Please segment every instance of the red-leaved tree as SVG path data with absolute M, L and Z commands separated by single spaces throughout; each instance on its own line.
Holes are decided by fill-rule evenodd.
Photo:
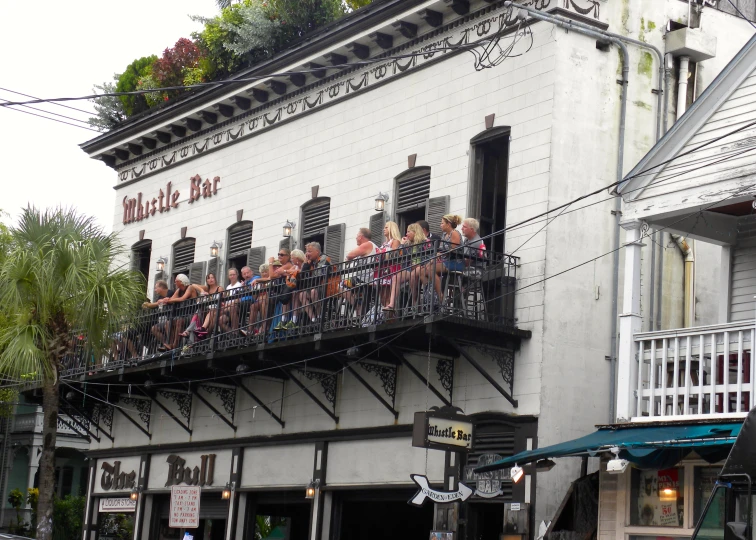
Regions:
M 157 59 L 153 65 L 152 72 L 152 76 L 161 88 L 177 86 L 183 85 L 187 70 L 197 68 L 202 57 L 202 53 L 198 47 L 190 40 L 185 38 L 180 38 L 176 43 L 173 48 L 166 48 L 161 57 Z

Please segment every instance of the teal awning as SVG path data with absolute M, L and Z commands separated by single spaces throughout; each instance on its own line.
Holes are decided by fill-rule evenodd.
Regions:
M 667 468 L 677 463 L 692 451 L 696 451 L 701 457 L 712 463 L 726 458 L 730 448 L 741 429 L 742 423 L 719 423 L 653 426 L 640 424 L 629 426 L 606 427 L 580 438 L 554 445 L 523 452 L 475 469 L 477 473 L 495 470 L 534 462 L 541 459 L 585 455 L 594 456 L 598 453 L 607 451 L 614 446 L 620 449 L 620 457 L 633 463 L 642 468 Z

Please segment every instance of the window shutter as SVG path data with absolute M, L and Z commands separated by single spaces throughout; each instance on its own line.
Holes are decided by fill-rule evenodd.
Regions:
M 397 212 L 420 207 L 424 205 L 430 194 L 430 170 L 429 168 L 419 174 L 403 179 L 397 180 L 397 197 L 396 208 Z
M 192 263 L 189 268 L 189 272 L 188 276 L 192 284 L 198 284 L 203 285 L 205 282 L 205 274 L 206 262 L 200 262 Z
M 324 228 L 328 227 L 330 216 L 330 198 L 322 201 L 318 201 L 303 208 L 302 211 L 302 238 L 306 238 L 310 236 L 323 233 Z
M 132 250 L 130 260 L 130 270 L 135 272 L 139 272 L 140 262 L 140 252 L 136 250 Z
M 249 266 L 254 275 L 260 276 L 259 268 L 265 261 L 265 247 L 263 246 L 261 247 L 252 248 L 247 251 L 247 266 Z
M 237 256 L 246 252 L 251 247 L 253 228 L 252 222 L 246 222 L 237 224 L 229 228 L 228 233 L 228 251 L 229 257 Z
M 482 454 L 496 454 L 504 458 L 509 457 L 515 454 L 515 431 L 511 427 L 504 425 L 497 425 L 488 425 L 476 426 L 476 430 L 474 434 L 473 447 L 475 449 L 467 453 L 467 466 L 478 466 L 478 460 Z M 501 486 L 503 492 L 502 496 L 503 500 L 512 500 L 513 496 L 513 483 L 510 481 L 504 481 Z
M 371 241 L 379 246 L 383 241 L 383 231 L 386 221 L 385 216 L 385 212 L 381 211 L 370 216 L 370 222 L 369 226 L 371 233 Z
M 279 246 L 279 250 L 283 248 L 284 249 L 289 249 L 290 251 L 294 249 L 293 246 L 293 238 L 289 237 L 290 238 L 285 238 L 280 241 Z
M 195 250 L 195 239 L 188 239 L 174 245 L 173 254 L 173 260 L 172 273 L 189 273 L 190 265 L 194 262 Z
M 329 257 L 333 264 L 342 262 L 343 258 L 345 228 L 345 224 L 341 224 L 333 225 L 326 227 L 325 234 L 325 242 L 324 251 L 325 255 Z
M 426 220 L 429 224 L 430 232 L 440 236 L 442 233 L 440 226 L 441 220 L 443 216 L 449 214 L 450 196 L 446 195 L 446 196 L 430 198 L 426 207 Z
M 220 261 L 218 257 L 210 259 L 207 263 L 207 269 L 206 273 L 208 274 L 212 273 L 216 278 L 216 282 L 220 282 L 218 275 L 220 268 Z

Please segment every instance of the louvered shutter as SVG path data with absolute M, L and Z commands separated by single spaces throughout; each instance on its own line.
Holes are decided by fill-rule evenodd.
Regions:
M 512 427 L 502 424 L 491 424 L 487 425 L 476 426 L 474 434 L 473 449 L 467 454 L 467 466 L 478 466 L 478 460 L 481 455 L 488 454 L 495 454 L 504 458 L 509 457 L 515 454 L 515 432 Z M 502 498 L 505 500 L 511 500 L 513 496 L 512 492 L 514 485 L 510 480 L 502 483 L 501 488 L 503 493 Z
M 212 274 L 216 277 L 216 281 L 220 281 L 218 275 L 220 268 L 220 261 L 218 257 L 210 259 L 207 263 L 207 274 Z
M 130 270 L 135 272 L 139 272 L 140 265 L 141 259 L 139 250 L 132 250 L 130 258 Z
M 307 206 L 302 209 L 302 238 L 306 238 L 313 235 L 322 234 L 325 228 L 329 225 L 330 213 L 330 199 L 315 202 Z
M 333 225 L 326 227 L 325 234 L 325 242 L 324 251 L 325 255 L 329 257 L 333 264 L 342 262 L 343 257 L 345 230 L 345 224 L 341 224 Z
M 206 262 L 200 262 L 192 263 L 189 268 L 189 272 L 188 276 L 192 284 L 197 284 L 204 285 L 205 281 L 205 276 Z
M 188 273 L 190 269 L 190 265 L 194 262 L 195 250 L 195 239 L 188 239 L 174 245 L 173 262 L 172 271 L 174 274 L 179 273 Z
M 259 268 L 265 261 L 265 247 L 263 246 L 261 247 L 252 248 L 247 251 L 247 266 L 249 266 L 254 275 L 260 276 Z
M 234 225 L 228 229 L 228 251 L 229 257 L 237 256 L 246 252 L 251 247 L 253 228 L 252 222 L 245 222 Z
M 436 235 L 440 236 L 442 233 L 440 226 L 441 220 L 443 216 L 449 213 L 450 200 L 450 196 L 446 195 L 446 196 L 430 198 L 428 201 L 426 208 L 426 220 L 429 224 L 430 232 Z
M 401 179 L 397 180 L 397 194 L 396 211 L 400 212 L 423 206 L 426 202 L 430 195 L 430 169 L 426 169 L 425 172 L 419 171 L 419 174 L 414 175 Z
M 279 250 L 283 248 L 284 249 L 289 249 L 290 251 L 293 250 L 293 240 L 290 236 L 289 238 L 285 238 L 280 241 L 279 246 Z
M 381 211 L 370 216 L 370 222 L 369 226 L 371 233 L 371 241 L 379 246 L 383 241 L 383 231 L 385 224 L 385 212 Z

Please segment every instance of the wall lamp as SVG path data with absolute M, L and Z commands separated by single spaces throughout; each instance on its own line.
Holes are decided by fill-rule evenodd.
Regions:
M 389 199 L 389 195 L 386 193 L 379 192 L 375 199 L 375 211 L 379 212 L 385 210 L 385 206 Z
M 294 228 L 296 227 L 296 223 L 292 221 L 287 219 L 287 220 L 283 227 L 283 235 L 285 238 L 289 238 L 292 236 Z
M 142 491 L 142 486 L 135 486 L 132 490 L 130 494 L 130 499 L 133 501 L 137 501 L 139 498 L 140 494 Z
M 513 483 L 517 483 L 523 477 L 524 473 L 523 468 L 516 465 L 515 466 L 511 468 L 510 473 L 511 478 L 513 482 Z
M 320 479 L 315 479 L 310 482 L 307 487 L 305 495 L 307 499 L 314 499 L 318 490 L 320 486 Z
M 220 251 L 223 245 L 223 242 L 216 241 L 214 240 L 210 247 L 210 252 L 211 258 L 215 258 L 219 257 Z
M 224 500 L 228 500 L 231 498 L 232 494 L 235 490 L 235 482 L 229 482 L 231 483 L 226 483 L 225 487 L 222 492 L 222 499 Z
M 157 259 L 156 266 L 156 271 L 161 273 L 164 271 L 168 261 L 166 257 L 162 256 Z

